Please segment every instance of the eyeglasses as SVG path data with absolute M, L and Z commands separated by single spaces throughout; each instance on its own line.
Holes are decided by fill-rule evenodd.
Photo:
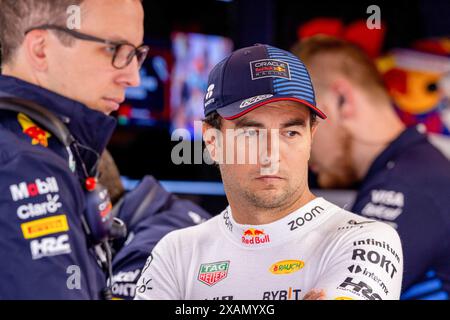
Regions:
M 108 40 L 78 32 L 70 29 L 55 25 L 42 25 L 28 29 L 25 33 L 25 35 L 34 30 L 47 30 L 49 29 L 63 32 L 75 38 L 82 40 L 91 41 L 101 43 L 114 48 L 112 63 L 113 67 L 117 69 L 122 69 L 128 66 L 132 61 L 135 55 L 137 57 L 139 69 L 145 61 L 149 51 L 149 46 L 143 45 L 137 47 L 130 43 L 126 42 L 119 42 Z

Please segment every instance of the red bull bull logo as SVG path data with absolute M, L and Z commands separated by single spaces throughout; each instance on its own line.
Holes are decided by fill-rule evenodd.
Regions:
M 245 230 L 242 237 L 242 243 L 249 245 L 257 244 L 261 244 L 270 242 L 270 238 L 268 234 L 264 234 L 266 233 L 262 230 L 259 230 L 254 228 L 250 228 L 246 230 Z
M 18 116 L 18 120 L 20 124 L 22 127 L 23 132 L 31 138 L 32 138 L 32 144 L 35 145 L 39 144 L 45 147 L 48 147 L 48 140 L 51 136 L 51 134 L 37 126 L 30 118 L 25 115 L 19 112 Z

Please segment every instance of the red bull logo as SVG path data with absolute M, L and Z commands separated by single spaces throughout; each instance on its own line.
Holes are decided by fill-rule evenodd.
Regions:
M 263 230 L 253 229 L 255 228 L 250 228 L 246 230 L 245 230 L 242 237 L 242 242 L 245 244 L 250 245 L 257 244 L 261 244 L 270 242 L 270 238 Z
M 48 147 L 48 140 L 51 136 L 51 134 L 37 126 L 30 118 L 25 115 L 19 112 L 18 116 L 18 120 L 22 128 L 23 132 L 31 138 L 32 138 L 32 145 L 36 145 L 39 144 L 45 147 Z
M 279 67 L 275 67 L 274 70 L 278 72 L 284 72 L 287 70 L 285 68 Z

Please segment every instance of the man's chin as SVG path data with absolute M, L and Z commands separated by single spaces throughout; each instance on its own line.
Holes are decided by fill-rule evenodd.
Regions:
M 85 106 L 92 110 L 94 110 L 104 114 L 108 116 L 115 110 L 113 110 L 103 105 L 99 104 L 92 104 L 86 103 Z
M 271 209 L 280 207 L 284 203 L 286 196 L 283 190 L 274 188 L 272 189 L 261 189 L 253 191 L 250 196 L 251 200 L 255 206 L 262 208 Z

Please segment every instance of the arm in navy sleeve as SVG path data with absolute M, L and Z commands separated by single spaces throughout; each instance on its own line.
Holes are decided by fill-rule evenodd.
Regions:
M 210 218 L 210 215 L 191 201 L 180 199 L 163 189 L 155 179 L 151 177 L 146 177 L 136 189 L 127 194 L 122 207 L 119 213 L 119 218 L 121 218 L 130 226 L 128 238 L 124 246 L 118 251 L 113 260 L 113 269 L 115 281 L 113 288 L 113 293 L 116 298 L 129 299 L 133 299 L 135 286 L 141 272 L 153 248 L 165 235 L 174 230 L 184 228 L 198 224 Z M 139 216 L 136 221 L 134 217 L 137 213 Z M 140 203 L 143 203 L 143 207 L 139 208 Z
M 102 273 L 95 269 L 94 259 L 87 250 L 86 238 L 80 220 L 83 202 L 77 180 L 71 173 L 63 159 L 46 150 L 37 147 L 31 151 L 13 152 L 2 147 L 0 154 L 0 247 L 2 283 L 0 287 L 0 299 L 95 299 L 96 283 L 103 282 Z

